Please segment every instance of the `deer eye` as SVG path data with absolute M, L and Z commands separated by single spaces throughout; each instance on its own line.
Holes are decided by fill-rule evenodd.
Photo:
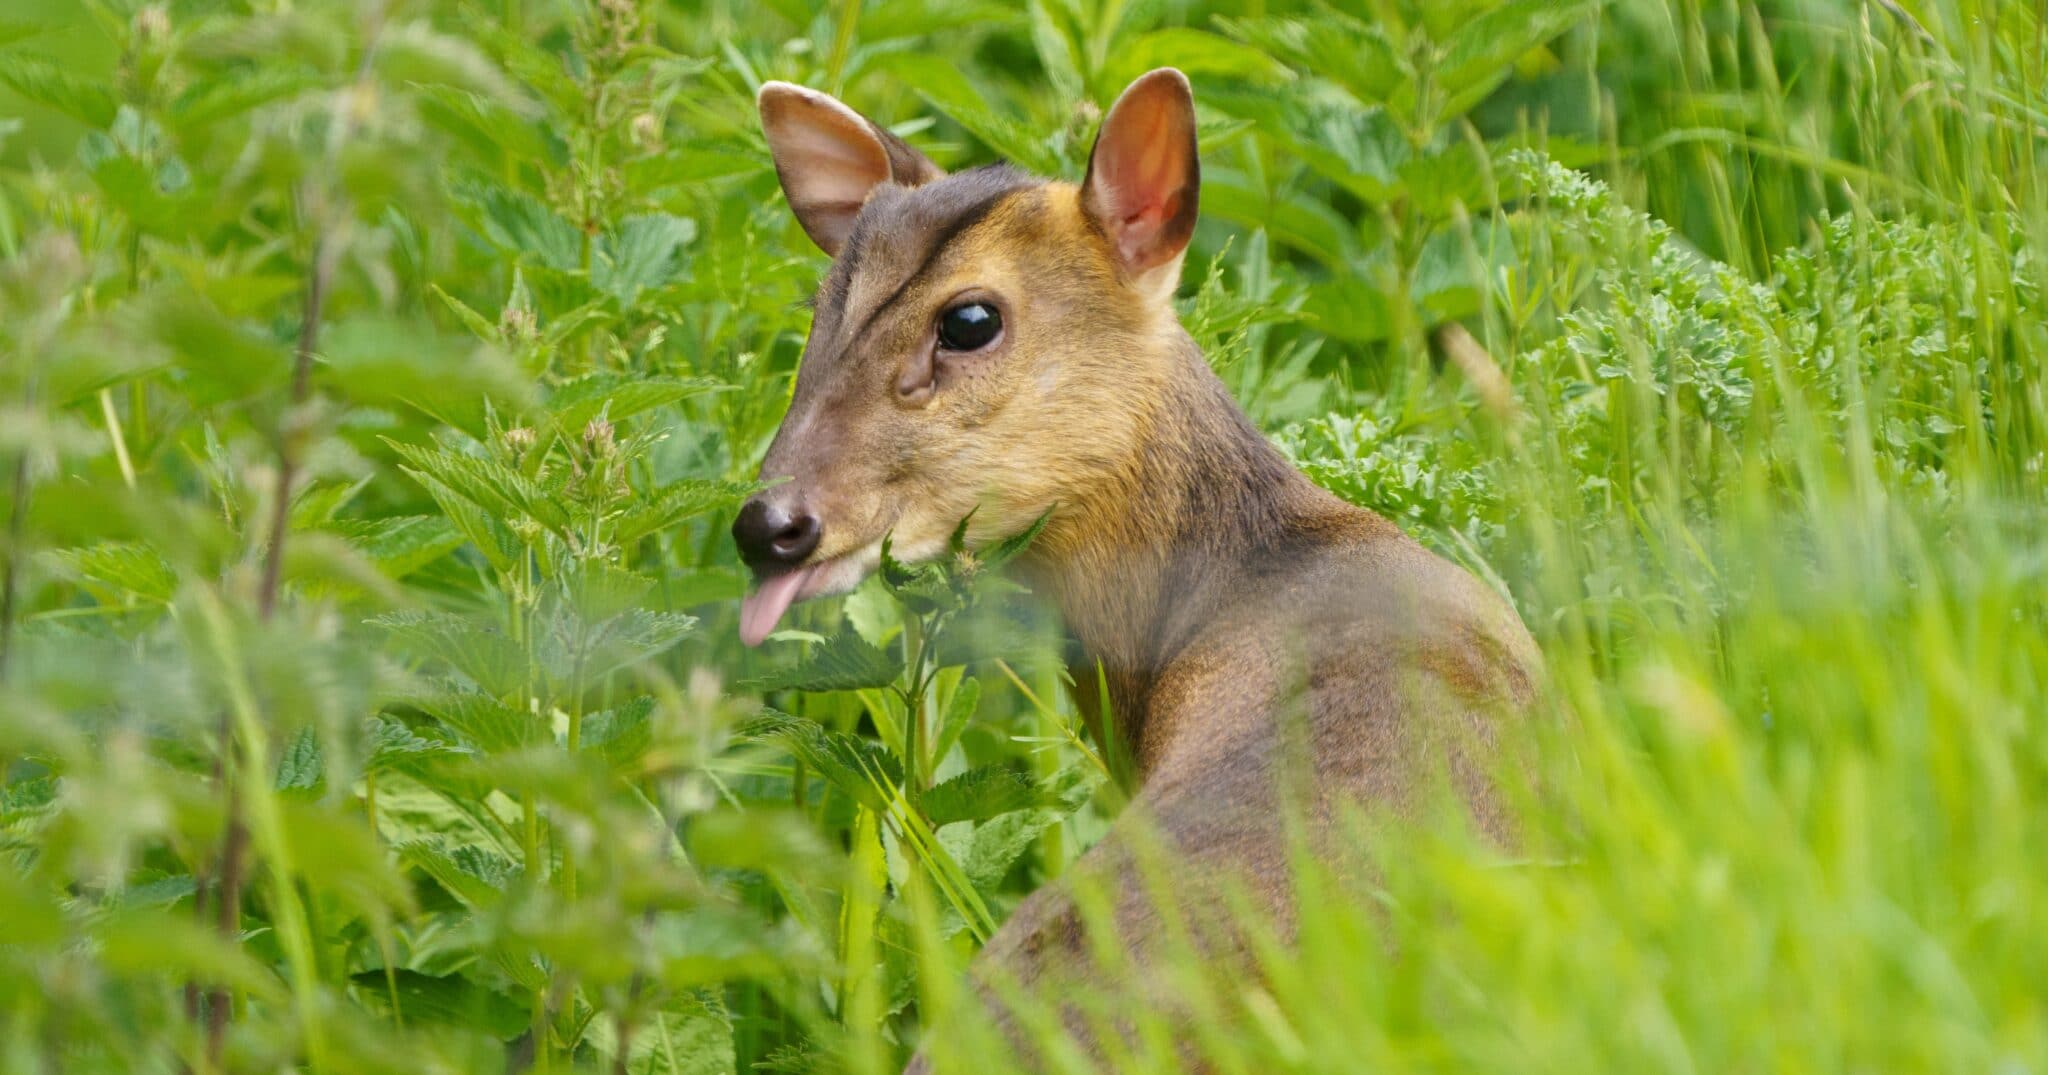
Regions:
M 942 348 L 952 351 L 975 351 L 987 346 L 995 340 L 1002 330 L 1002 318 L 991 304 L 980 302 L 969 302 L 949 308 L 942 313 L 938 322 L 937 339 Z

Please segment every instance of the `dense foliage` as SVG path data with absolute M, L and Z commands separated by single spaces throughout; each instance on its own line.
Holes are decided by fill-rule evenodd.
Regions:
M 1513 859 L 1449 824 L 1362 825 L 1362 872 L 1303 860 L 1301 944 L 1271 943 L 1256 980 L 1214 981 L 1191 953 L 1168 969 L 1184 1004 L 1171 1019 L 1118 998 L 1065 997 L 1064 1015 L 1109 1018 L 1119 1068 L 1174 1071 L 1194 1052 L 1222 1072 L 1394 1070 L 2024 1070 L 2048 1066 L 2048 738 L 2048 388 L 2048 25 L 2037 6 L 1991 2 L 1388 0 L 1367 4 L 921 0 L 656 4 L 648 0 L 64 0 L 0 17 L 0 1060 L 4 1071 L 893 1071 L 922 1042 L 947 1071 L 1007 1069 L 958 986 L 960 967 L 1023 895 L 1061 874 L 1125 800 L 1126 760 L 1082 732 L 1055 624 L 999 570 L 1031 537 L 883 572 L 751 652 L 733 632 L 743 577 L 724 531 L 784 408 L 822 259 L 787 215 L 753 119 L 753 87 L 773 77 L 833 90 L 952 166 L 998 158 L 1074 179 L 1103 107 L 1134 74 L 1169 63 L 1191 74 L 1202 113 L 1203 217 L 1182 294 L 1185 319 L 1248 412 L 1318 483 L 1384 513 L 1512 597 L 1546 652 L 1547 698 L 1508 756 L 1534 760 Z M 1092 1070 L 1044 1007 L 1026 1021 L 1053 1066 Z

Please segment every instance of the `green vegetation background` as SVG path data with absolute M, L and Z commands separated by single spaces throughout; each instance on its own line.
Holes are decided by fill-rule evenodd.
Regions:
M 1522 745 L 1525 843 L 1511 859 L 1448 824 L 1361 826 L 1362 871 L 1304 861 L 1301 947 L 1270 945 L 1259 976 L 1216 982 L 1191 955 L 1168 966 L 1175 1017 L 1117 998 L 1066 998 L 1127 1070 L 1220 1070 L 2022 1071 L 2048 1069 L 2048 514 L 2043 501 L 2048 341 L 2048 25 L 2039 6 L 1990 0 L 1257 3 L 1241 8 L 1184 0 L 725 2 L 57 0 L 0 16 L 0 1069 L 11 1071 L 892 1071 L 922 1041 L 948 1071 L 1009 1067 L 956 987 L 961 964 L 1022 895 L 1058 876 L 1122 803 L 1121 760 L 1080 734 L 1046 617 L 984 585 L 990 551 L 875 581 L 754 654 L 733 638 L 741 576 L 723 531 L 784 406 L 821 260 L 786 215 L 753 119 L 753 87 L 775 77 L 833 90 L 954 167 L 997 158 L 1075 178 L 1102 108 L 1132 75 L 1170 63 L 1193 76 L 1202 114 L 1204 216 L 1183 292 L 1188 323 L 1251 415 L 1320 483 L 1386 514 L 1512 595 L 1545 650 L 1552 682 Z M 1054 1069 L 1091 1070 L 1050 1008 L 1027 1028 Z

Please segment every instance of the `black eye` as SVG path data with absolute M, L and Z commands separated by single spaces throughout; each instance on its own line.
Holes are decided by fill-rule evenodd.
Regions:
M 937 335 L 940 346 L 951 351 L 974 351 L 985 347 L 995 340 L 1002 330 L 1001 316 L 992 305 L 980 302 L 971 302 L 949 308 L 941 314 L 938 324 Z

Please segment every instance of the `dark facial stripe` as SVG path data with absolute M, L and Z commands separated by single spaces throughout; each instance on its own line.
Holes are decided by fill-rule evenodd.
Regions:
M 1010 166 L 986 166 L 909 188 L 878 189 L 862 211 L 817 296 L 817 319 L 813 319 L 813 331 L 826 326 L 829 337 L 855 341 L 873 327 L 875 319 L 928 276 L 943 250 L 1015 192 L 1036 186 L 1036 180 Z M 911 250 L 918 250 L 914 264 L 882 301 L 870 309 L 850 337 L 840 330 L 855 277 L 864 272 L 879 274 L 912 261 Z M 884 258 L 877 258 L 878 250 L 890 250 Z
M 880 315 L 888 310 L 907 292 L 921 282 L 950 243 L 963 233 L 986 218 L 997 206 L 1017 192 L 1017 188 L 1009 188 L 997 192 L 970 204 L 934 233 L 929 245 L 915 269 L 880 303 L 863 320 L 855 334 L 856 338 L 865 334 Z

